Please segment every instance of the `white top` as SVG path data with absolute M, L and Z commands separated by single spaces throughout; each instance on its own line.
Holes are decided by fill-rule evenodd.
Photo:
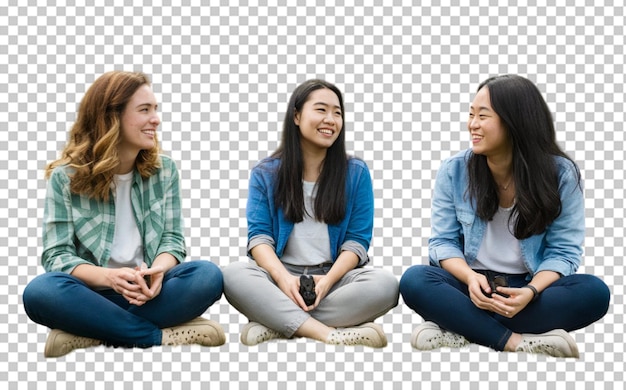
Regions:
M 133 268 L 142 264 L 143 260 L 143 246 L 142 239 L 133 214 L 131 200 L 131 189 L 133 181 L 133 172 L 121 175 L 115 175 L 113 184 L 115 188 L 114 194 L 115 198 L 115 230 L 108 268 L 117 268 L 128 267 Z
M 330 241 L 328 233 L 328 227 L 326 223 L 315 220 L 313 209 L 313 203 L 317 190 L 316 183 L 303 181 L 304 204 L 306 212 L 303 221 L 295 224 L 285 247 L 281 261 L 288 264 L 303 266 L 312 266 L 331 261 Z
M 478 270 L 489 270 L 497 272 L 512 274 L 519 274 L 528 273 L 528 269 L 525 267 L 518 239 L 512 233 L 514 228 L 513 224 L 509 225 L 509 220 L 513 207 L 507 208 L 499 207 L 492 220 L 487 222 L 486 230 L 478 253 L 476 262 L 472 263 L 472 268 Z

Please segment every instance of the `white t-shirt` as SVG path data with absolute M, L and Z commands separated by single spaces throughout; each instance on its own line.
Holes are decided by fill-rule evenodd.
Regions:
M 478 253 L 476 262 L 472 264 L 472 268 L 478 270 L 489 270 L 497 272 L 512 274 L 521 274 L 529 272 L 524 264 L 519 241 L 511 232 L 513 231 L 513 225 L 509 226 L 509 220 L 513 207 L 507 208 L 499 207 L 492 220 L 487 222 L 486 231 Z
M 313 204 L 315 197 L 317 188 L 314 182 L 303 182 L 304 203 L 306 212 L 303 221 L 295 224 L 286 244 L 281 261 L 288 264 L 303 266 L 311 266 L 332 261 L 330 249 L 330 241 L 328 233 L 328 227 L 326 223 L 315 220 L 313 210 Z
M 131 197 L 131 189 L 133 181 L 133 172 L 121 175 L 114 175 L 115 217 L 115 230 L 108 268 L 117 268 L 128 267 L 133 268 L 142 264 L 143 260 L 143 242 L 132 210 Z

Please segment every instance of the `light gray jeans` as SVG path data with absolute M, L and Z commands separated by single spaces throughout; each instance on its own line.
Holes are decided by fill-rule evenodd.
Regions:
M 381 316 L 397 305 L 399 296 L 398 280 L 390 272 L 381 269 L 365 268 L 354 269 L 345 274 L 331 289 L 315 310 L 306 313 L 280 290 L 267 271 L 252 261 L 231 263 L 223 269 L 224 287 L 224 295 L 230 303 L 251 321 L 260 323 L 289 337 L 293 335 L 302 324 L 311 317 L 331 327 L 349 327 L 372 321 Z M 284 264 L 289 272 L 297 276 L 306 273 L 310 275 L 325 275 L 330 269 L 330 265 L 306 267 Z

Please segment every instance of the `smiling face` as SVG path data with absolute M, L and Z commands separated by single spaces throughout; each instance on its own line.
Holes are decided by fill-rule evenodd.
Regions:
M 294 119 L 295 124 L 299 126 L 301 137 L 301 147 L 304 152 L 315 152 L 326 151 L 336 141 L 343 127 L 343 121 L 340 103 L 339 99 L 335 93 L 329 89 L 323 88 L 311 92 L 301 111 L 296 113 Z
M 134 154 L 135 156 L 142 150 L 150 149 L 154 147 L 156 140 L 156 130 L 160 123 L 160 119 L 157 113 L 158 106 L 150 85 L 144 84 L 135 92 L 127 104 L 121 116 L 121 140 L 119 146 L 120 153 L 125 155 Z
M 470 111 L 468 121 L 468 127 L 471 137 L 472 148 L 474 153 L 484 155 L 488 157 L 494 157 L 502 155 L 510 156 L 512 152 L 512 146 L 507 133 L 506 129 L 499 116 L 493 109 L 491 105 L 489 91 L 487 87 L 483 87 L 476 95 L 470 107 Z

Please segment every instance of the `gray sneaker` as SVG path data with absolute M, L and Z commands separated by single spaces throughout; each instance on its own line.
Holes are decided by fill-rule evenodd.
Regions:
M 557 329 L 541 334 L 522 334 L 522 339 L 517 348 L 516 347 L 516 352 L 524 352 L 536 354 L 544 354 L 555 357 L 568 357 L 579 358 L 579 352 L 575 341 L 565 330 Z
M 279 332 L 269 328 L 259 323 L 255 322 L 250 322 L 244 326 L 241 332 L 240 339 L 243 345 L 252 346 L 274 339 L 287 339 L 284 335 Z
M 431 350 L 444 347 L 457 348 L 463 347 L 469 344 L 466 338 L 458 334 L 443 330 L 439 326 L 433 322 L 427 321 L 417 326 L 414 330 L 411 337 L 411 344 L 415 349 L 422 350 Z
M 79 336 L 57 329 L 52 329 L 49 334 L 44 349 L 44 355 L 46 358 L 59 357 L 67 354 L 76 349 L 88 348 L 103 344 L 100 340 Z
M 356 327 L 353 327 L 333 330 L 328 336 L 326 343 L 328 344 L 341 345 L 360 345 L 375 348 L 384 348 L 387 344 L 387 339 L 381 327 L 375 323 L 369 322 Z

